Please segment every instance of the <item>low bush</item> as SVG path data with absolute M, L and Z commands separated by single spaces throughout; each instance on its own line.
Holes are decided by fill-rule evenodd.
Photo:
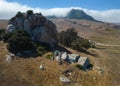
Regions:
M 53 54 L 49 54 L 45 56 L 45 58 L 50 59 L 53 57 Z
M 5 33 L 5 29 L 0 29 L 0 40 L 2 40 Z
M 64 45 L 68 47 L 71 47 L 73 49 L 84 52 L 87 51 L 85 50 L 91 47 L 91 46 L 90 42 L 86 39 L 79 37 L 76 31 L 74 30 L 76 29 L 71 28 L 65 31 L 60 32 L 58 38 L 59 42 Z
M 8 37 L 9 38 L 8 42 L 8 46 L 7 47 L 9 51 L 14 52 L 19 52 L 29 50 L 31 50 L 35 48 L 35 44 L 34 43 L 31 39 L 26 31 L 22 29 L 18 29 L 20 30 L 15 30 L 17 31 L 13 32 L 12 36 L 10 35 L 11 37 L 10 38 Z M 11 34 L 12 33 L 7 33 L 10 34 Z
M 3 36 L 3 40 L 4 42 L 8 42 L 8 40 L 12 37 L 13 33 L 14 32 L 8 32 L 10 33 L 5 33 Z
M 76 64 L 76 67 L 81 70 L 83 68 L 82 65 Z
M 44 43 L 36 43 L 36 49 L 39 55 L 41 56 L 45 54 L 47 52 L 51 50 L 50 46 L 48 44 Z

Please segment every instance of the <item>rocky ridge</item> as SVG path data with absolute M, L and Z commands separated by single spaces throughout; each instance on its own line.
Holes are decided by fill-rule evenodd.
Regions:
M 25 29 L 29 34 L 33 40 L 37 42 L 45 43 L 49 44 L 52 48 L 53 47 L 57 44 L 57 35 L 58 33 L 56 29 L 56 25 L 52 22 L 51 21 L 46 19 L 41 13 L 34 13 L 32 12 L 34 11 L 30 10 L 25 13 L 18 12 L 14 17 L 10 19 L 8 24 L 6 28 L 6 32 L 9 33 L 7 32 L 12 32 L 18 29 Z

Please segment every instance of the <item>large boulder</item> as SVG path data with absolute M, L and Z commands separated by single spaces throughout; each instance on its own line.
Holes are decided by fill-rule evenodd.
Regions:
M 30 36 L 32 36 L 31 25 L 29 20 L 25 19 L 24 22 L 23 27 L 24 25 L 24 29 L 28 32 L 26 33 L 29 33 Z
M 15 29 L 20 29 L 22 28 L 26 30 L 34 41 L 45 43 L 49 44 L 53 49 L 54 47 L 57 43 L 57 35 L 58 33 L 56 29 L 56 25 L 52 22 L 51 21 L 46 19 L 41 13 L 37 13 L 33 14 L 35 13 L 29 15 L 26 13 L 21 13 L 19 12 L 18 14 L 11 19 L 10 20 L 7 27 L 7 32 L 11 32 L 17 30 Z
M 13 24 L 9 24 L 8 26 L 7 24 L 6 30 L 7 34 L 8 32 L 12 32 L 17 29 L 15 27 Z

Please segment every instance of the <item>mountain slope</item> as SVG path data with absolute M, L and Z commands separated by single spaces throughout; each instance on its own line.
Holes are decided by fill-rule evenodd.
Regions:
M 120 54 L 120 47 L 118 46 L 99 46 L 96 48 L 91 50 L 99 55 L 100 56 L 96 57 L 80 52 L 78 52 L 69 48 L 66 49 L 81 56 L 84 56 L 89 58 L 91 63 L 93 63 L 94 67 L 94 68 L 99 67 L 104 71 L 101 73 L 98 71 L 94 69 L 86 72 L 78 70 L 77 68 L 74 68 L 71 76 L 68 76 L 68 78 L 72 81 L 68 84 L 65 84 L 60 82 L 59 77 L 63 75 L 62 72 L 69 68 L 71 68 L 72 65 L 65 64 L 63 65 L 59 65 L 57 61 L 53 61 L 45 58 L 40 57 L 34 58 L 29 58 L 31 59 L 26 58 L 26 59 L 17 57 L 13 58 L 11 63 L 8 63 L 4 60 L 6 59 L 5 56 L 6 55 L 9 53 L 6 48 L 6 44 L 1 41 L 0 42 L 0 51 L 1 49 L 0 58 L 0 85 L 3 86 L 50 86 L 116 86 L 120 85 L 120 77 L 118 76 L 120 73 L 120 64 L 119 66 L 120 60 L 119 58 Z M 120 31 L 116 30 L 116 25 L 114 24 L 106 23 L 91 21 L 83 19 L 79 19 L 59 18 L 53 18 L 55 19 L 51 19 L 56 25 L 57 26 L 57 30 L 60 31 L 65 30 L 69 28 L 75 28 L 79 34 L 80 36 L 94 40 L 101 43 L 108 44 L 116 45 L 120 45 Z M 40 70 L 39 67 L 42 63 L 45 67 L 45 70 Z
M 53 19 L 49 19 L 52 21 L 56 24 L 57 28 L 57 29 L 59 32 L 65 30 L 69 28 L 73 28 L 76 29 L 76 30 L 80 36 L 87 38 L 89 38 L 96 35 L 97 37 L 97 35 L 101 35 L 102 33 L 107 34 L 104 32 L 107 32 L 107 30 L 111 30 L 118 29 L 120 28 L 120 26 L 116 25 L 117 24 L 106 23 L 93 21 L 82 19 L 78 20 L 80 19 L 76 19 L 62 18 L 55 18 Z

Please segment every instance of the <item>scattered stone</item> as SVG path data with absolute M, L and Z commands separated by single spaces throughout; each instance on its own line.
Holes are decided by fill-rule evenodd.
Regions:
M 58 61 L 61 61 L 62 60 L 60 55 L 58 55 L 58 57 L 57 55 L 55 59 Z
M 69 59 L 67 53 L 68 52 L 64 52 L 61 56 L 62 60 L 68 60 Z
M 70 79 L 66 77 L 63 76 L 59 78 L 61 82 L 68 83 L 70 82 Z
M 9 24 L 8 26 L 7 24 L 6 31 L 7 32 L 12 32 L 17 29 L 15 27 L 13 24 Z
M 67 74 L 70 76 L 73 74 L 71 72 Z
M 12 61 L 12 57 L 9 55 L 4 56 L 6 57 L 6 62 L 11 62 Z
M 88 57 L 80 57 L 78 54 L 67 54 L 67 52 L 64 52 L 64 53 L 60 52 L 58 53 L 58 51 L 54 52 L 55 57 L 56 56 L 55 59 L 56 60 L 60 62 L 61 65 L 61 62 L 65 61 L 69 63 L 77 63 L 78 65 L 82 66 L 82 68 L 80 69 L 85 70 L 88 69 L 89 66 L 90 65 Z M 56 56 L 57 55 L 57 56 Z
M 83 70 L 87 69 L 87 67 L 89 64 L 89 59 L 86 57 L 80 57 L 79 61 L 78 59 L 78 64 L 81 65 Z
M 51 57 L 51 60 L 54 60 L 54 57 Z
M 15 54 L 10 53 L 9 55 L 13 58 L 14 56 L 15 58 Z
M 68 60 L 70 63 L 74 63 L 78 62 L 78 61 L 80 58 L 81 57 L 77 54 L 68 54 L 68 58 L 69 56 Z
M 54 54 L 55 57 L 59 55 L 59 51 L 57 49 L 56 51 L 55 49 Z
M 42 70 L 44 70 L 45 69 L 42 63 L 40 66 L 41 71 Z

